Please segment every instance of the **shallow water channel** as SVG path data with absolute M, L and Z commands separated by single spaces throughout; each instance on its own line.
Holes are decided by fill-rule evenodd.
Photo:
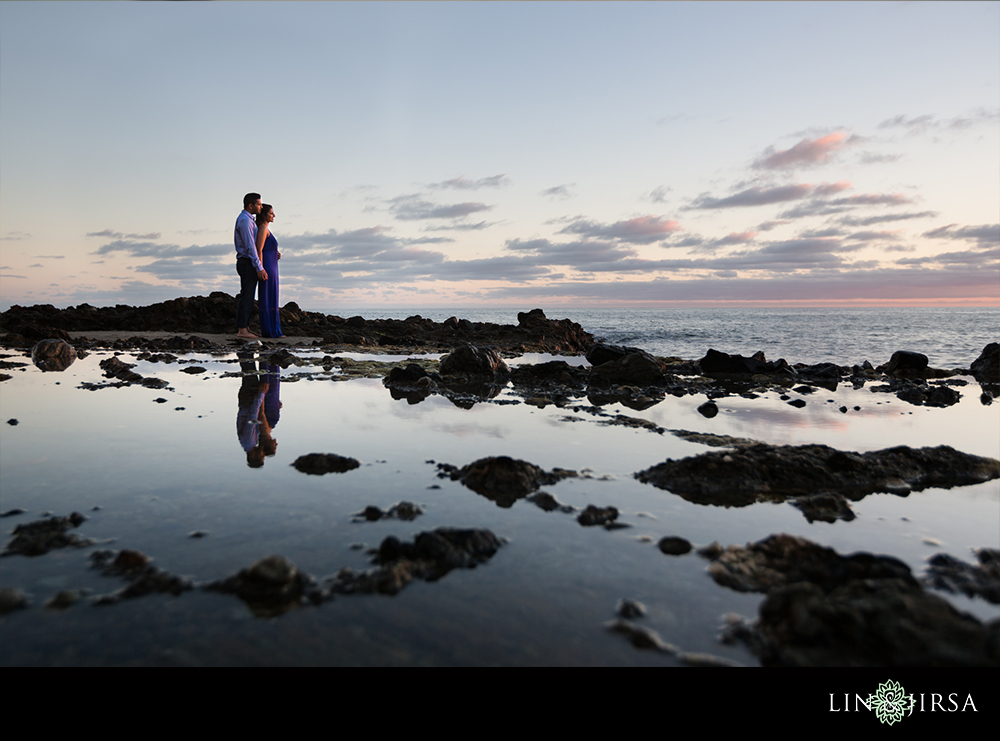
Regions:
M 705 396 L 670 397 L 641 412 L 613 403 L 602 410 L 648 420 L 667 431 L 605 424 L 609 418 L 588 412 L 586 397 L 565 407 L 528 405 L 508 390 L 467 410 L 438 395 L 417 403 L 394 399 L 378 379 L 335 380 L 328 374 L 271 366 L 268 406 L 276 452 L 252 468 L 237 430 L 243 381 L 235 355 L 184 354 L 180 363 L 147 363 L 123 352 L 135 372 L 165 380 L 170 387 L 79 388 L 82 382 L 104 382 L 98 363 L 112 352 L 93 352 L 61 373 L 45 373 L 8 350 L 5 360 L 23 362 L 0 387 L 0 510 L 26 510 L 0 520 L 5 540 L 17 524 L 78 511 L 88 519 L 72 532 L 96 541 L 87 548 L 61 548 L 40 556 L 11 555 L 0 559 L 0 585 L 28 593 L 30 606 L 0 617 L 0 662 L 4 665 L 180 664 L 185 665 L 678 665 L 676 657 L 641 649 L 604 627 L 620 598 L 640 600 L 649 611 L 636 621 L 687 652 L 703 653 L 748 665 L 758 663 L 749 650 L 717 641 L 724 613 L 755 617 L 763 595 L 739 593 L 715 584 L 698 554 L 667 556 L 656 547 L 663 536 L 681 536 L 696 546 L 746 544 L 780 532 L 803 536 L 845 554 L 860 551 L 896 556 L 920 576 L 927 557 L 942 551 L 974 564 L 971 547 L 1000 547 L 1000 482 L 899 496 L 875 493 L 852 505 L 856 520 L 812 523 L 788 503 L 729 508 L 698 505 L 634 479 L 632 474 L 662 461 L 712 450 L 669 433 L 687 430 L 750 438 L 774 444 L 820 443 L 853 451 L 947 444 L 963 452 L 1000 458 L 1000 403 L 981 404 L 979 385 L 967 377 L 960 403 L 948 408 L 914 407 L 889 394 L 845 386 L 801 396 L 807 406 L 794 408 L 770 391 L 754 399 L 732 396 L 718 399 L 719 415 L 708 420 L 696 411 Z M 472 569 L 454 569 L 435 582 L 414 581 L 395 595 L 347 595 L 260 619 L 238 597 L 195 589 L 179 595 L 155 594 L 98 607 L 92 598 L 119 589 L 123 583 L 92 568 L 89 554 L 99 548 L 140 550 L 159 568 L 203 582 L 225 578 L 268 554 L 282 554 L 317 579 L 346 567 L 370 569 L 372 549 L 390 534 L 404 540 L 441 526 L 488 529 L 509 541 L 486 563 Z M 438 477 L 437 462 L 463 466 L 480 458 L 501 455 L 580 474 L 543 489 L 572 508 L 615 506 L 627 528 L 583 527 L 573 514 L 544 510 L 524 498 L 505 508 L 452 480 Z M 311 452 L 355 457 L 362 466 L 346 473 L 304 475 L 291 462 Z M 363 521 L 356 516 L 369 504 L 385 509 L 401 500 L 417 503 L 425 512 L 414 520 Z M 944 592 L 935 592 L 983 620 L 996 618 L 1000 606 Z M 62 610 L 42 607 L 47 599 L 67 588 L 90 590 L 87 597 Z M 208 370 L 202 374 L 183 373 L 193 363 Z

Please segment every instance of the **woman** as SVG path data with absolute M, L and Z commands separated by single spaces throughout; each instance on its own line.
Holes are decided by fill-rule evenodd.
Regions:
M 256 216 L 257 229 L 256 246 L 259 258 L 267 275 L 267 280 L 259 283 L 258 300 L 261 336 L 271 338 L 285 337 L 281 330 L 279 315 L 279 296 L 278 261 L 281 256 L 277 249 L 277 240 L 270 232 L 269 225 L 276 218 L 271 204 L 262 204 L 260 213 Z

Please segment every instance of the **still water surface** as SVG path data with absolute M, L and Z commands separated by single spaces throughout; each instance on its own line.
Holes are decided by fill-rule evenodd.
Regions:
M 3 509 L 24 508 L 25 514 L 0 520 L 5 532 L 48 511 L 61 516 L 77 510 L 90 518 L 75 532 L 99 541 L 93 548 L 0 558 L 0 587 L 17 587 L 31 594 L 31 607 L 0 618 L 0 663 L 13 664 L 547 664 L 672 665 L 674 658 L 639 650 L 603 628 L 621 597 L 641 600 L 650 610 L 643 623 L 680 648 L 755 665 L 751 653 L 716 641 L 722 614 L 734 612 L 753 618 L 762 597 L 718 587 L 705 572 L 706 561 L 696 555 L 666 557 L 654 545 L 663 536 L 678 535 L 696 544 L 744 544 L 780 531 L 800 535 L 845 553 L 861 550 L 897 556 L 919 574 L 927 557 L 941 551 L 974 563 L 970 547 L 1000 547 L 1000 483 L 915 493 L 906 498 L 878 493 L 853 504 L 854 522 L 811 523 L 791 504 L 760 504 L 739 508 L 700 506 L 635 480 L 631 474 L 665 460 L 709 451 L 668 433 L 601 424 L 604 418 L 556 406 L 480 403 L 466 410 L 437 395 L 417 404 L 392 399 L 379 380 L 314 380 L 295 366 L 272 375 L 272 401 L 281 405 L 272 433 L 278 450 L 252 469 L 237 433 L 240 381 L 235 355 L 186 356 L 209 371 L 196 376 L 180 372 L 185 365 L 140 362 L 126 353 L 136 372 L 170 381 L 170 389 L 125 388 L 79 389 L 80 382 L 102 380 L 98 362 L 111 354 L 97 351 L 60 373 L 44 373 L 29 365 L 0 386 L 3 419 L 20 423 L 0 426 L 0 488 Z M 88 553 L 97 547 L 139 549 L 161 568 L 202 582 L 226 577 L 265 555 L 279 552 L 316 577 L 369 566 L 369 556 L 357 544 L 375 547 L 389 534 L 405 539 L 439 526 L 487 528 L 510 540 L 488 563 L 472 570 L 454 570 L 435 583 L 414 582 L 395 596 L 348 596 L 262 620 L 235 597 L 201 592 L 150 596 L 100 608 L 83 601 L 61 612 L 40 607 L 61 589 L 87 588 L 100 595 L 124 585 L 89 568 Z M 834 392 L 818 389 L 799 410 L 768 393 L 756 399 L 723 397 L 718 417 L 707 420 L 696 411 L 704 396 L 670 397 L 641 413 L 615 404 L 604 409 L 649 420 L 663 427 L 748 437 L 776 444 L 822 443 L 848 450 L 947 444 L 968 453 L 1000 458 L 999 404 L 982 405 L 979 386 L 967 378 L 961 403 L 944 409 L 911 406 L 890 395 L 841 386 Z M 579 526 L 574 515 L 544 511 L 524 499 L 505 509 L 452 480 L 436 478 L 436 461 L 460 466 L 496 454 L 586 473 L 544 489 L 575 508 L 613 505 L 632 528 L 609 531 Z M 318 452 L 355 457 L 363 466 L 346 474 L 304 475 L 290 465 L 298 456 Z M 385 509 L 402 499 L 420 504 L 426 513 L 414 521 L 355 522 L 354 515 L 370 504 Z M 1000 614 L 993 604 L 942 593 L 960 608 L 987 619 Z M 519 400 L 506 391 L 497 400 Z

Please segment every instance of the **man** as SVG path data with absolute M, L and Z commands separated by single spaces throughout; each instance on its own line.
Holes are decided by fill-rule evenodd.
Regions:
M 244 208 L 236 220 L 234 239 L 237 256 L 236 267 L 241 283 L 241 291 L 237 298 L 237 314 L 236 319 L 237 337 L 255 338 L 259 337 L 250 331 L 248 327 L 258 280 L 267 280 L 267 274 L 260 261 L 256 248 L 257 227 L 253 216 L 260 212 L 262 205 L 261 196 L 257 193 L 249 193 L 244 196 L 243 204 Z

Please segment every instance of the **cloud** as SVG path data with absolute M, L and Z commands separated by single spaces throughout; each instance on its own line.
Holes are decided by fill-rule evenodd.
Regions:
M 756 237 L 758 233 L 753 231 L 739 233 L 733 232 L 726 236 L 713 241 L 711 246 L 718 247 L 745 244 L 751 241 Z
M 922 218 L 935 217 L 939 213 L 932 211 L 925 211 L 921 212 L 910 212 L 864 217 L 858 217 L 846 216 L 839 219 L 837 222 L 849 226 L 868 226 L 881 223 Z
M 979 108 L 967 115 L 950 118 L 939 118 L 930 113 L 911 117 L 901 114 L 885 120 L 878 124 L 878 128 L 885 129 L 904 129 L 908 135 L 919 135 L 934 131 L 967 129 L 982 123 L 995 125 L 1000 117 L 1000 109 L 991 109 Z
M 776 151 L 770 146 L 752 166 L 755 169 L 786 169 L 822 165 L 829 161 L 833 156 L 845 143 L 847 136 L 845 132 L 835 132 L 816 139 L 803 139 L 789 149 Z
M 473 190 L 483 188 L 497 188 L 509 185 L 511 181 L 503 174 L 487 177 L 476 180 L 469 180 L 461 176 L 453 179 L 431 184 L 427 187 L 435 189 L 454 189 Z
M 860 231 L 851 234 L 846 238 L 855 241 L 867 242 L 878 241 L 898 241 L 900 238 L 900 229 L 895 231 Z
M 233 245 L 229 244 L 194 245 L 184 248 L 174 244 L 155 244 L 151 242 L 140 242 L 119 239 L 102 246 L 90 254 L 102 255 L 117 252 L 121 252 L 140 257 L 172 257 L 215 256 L 228 255 L 235 252 Z
M 878 164 L 895 162 L 901 159 L 903 155 L 897 154 L 885 154 L 866 152 L 862 152 L 859 156 L 859 160 L 864 164 Z
M 659 185 L 647 194 L 644 194 L 641 198 L 644 200 L 648 200 L 655 203 L 664 203 L 668 200 L 666 195 L 673 189 L 667 186 Z
M 32 234 L 28 233 L 19 231 L 11 231 L 3 235 L 2 239 L 5 241 L 16 241 L 30 239 Z
M 899 300 L 922 301 L 971 297 L 1000 297 L 995 277 L 976 267 L 956 265 L 943 268 L 867 268 L 817 272 L 810 274 L 799 273 L 763 278 L 723 278 L 736 272 L 720 270 L 706 277 L 686 279 L 664 278 L 642 281 L 569 281 L 497 288 L 488 292 L 487 300 L 515 299 L 525 301 L 541 301 L 547 299 L 571 299 L 581 301 L 608 301 L 623 305 L 636 303 L 772 301 L 777 300 L 816 302 L 831 301 Z
M 161 233 L 157 232 L 153 232 L 145 234 L 125 234 L 108 229 L 97 232 L 90 232 L 85 235 L 89 237 L 103 237 L 115 239 L 128 239 L 151 240 L 160 239 Z
M 482 230 L 495 225 L 500 222 L 492 222 L 482 221 L 474 223 L 456 223 L 444 225 L 428 226 L 424 228 L 424 231 L 473 231 Z
M 587 238 L 598 238 L 611 239 L 636 244 L 647 244 L 662 240 L 670 234 L 682 230 L 677 221 L 673 220 L 665 220 L 658 216 L 642 216 L 608 225 L 582 219 L 577 220 L 560 230 L 559 233 L 579 234 Z
M 570 189 L 577 184 L 574 183 L 555 186 L 542 191 L 541 195 L 552 198 L 567 199 L 573 197 L 573 194 Z
M 786 220 L 771 220 L 760 223 L 757 227 L 758 231 L 769 231 L 779 226 L 788 224 L 793 222 Z
M 460 219 L 474 213 L 490 210 L 492 206 L 476 202 L 469 202 L 445 205 L 440 205 L 426 201 L 415 195 L 398 196 L 389 200 L 390 208 L 396 219 L 403 220 L 448 219 Z
M 935 239 L 947 239 L 977 242 L 980 247 L 987 248 L 1000 245 L 1000 224 L 986 224 L 974 226 L 967 226 L 956 229 L 957 224 L 951 224 L 922 233 L 922 236 Z
M 895 262 L 899 265 L 924 265 L 931 264 L 952 265 L 959 264 L 974 265 L 995 270 L 1000 264 L 1000 254 L 993 251 L 966 250 L 966 251 L 943 253 L 932 256 L 915 258 L 901 258 Z
M 813 186 L 809 184 L 796 184 L 766 188 L 757 186 L 746 189 L 728 197 L 716 198 L 706 194 L 701 194 L 690 204 L 689 209 L 716 209 L 767 205 L 802 199 L 813 193 Z
M 802 204 L 780 214 L 784 218 L 796 218 L 808 216 L 835 214 L 865 206 L 892 205 L 903 205 L 912 203 L 913 199 L 902 194 L 876 194 L 868 193 L 830 200 L 814 199 L 808 203 Z

